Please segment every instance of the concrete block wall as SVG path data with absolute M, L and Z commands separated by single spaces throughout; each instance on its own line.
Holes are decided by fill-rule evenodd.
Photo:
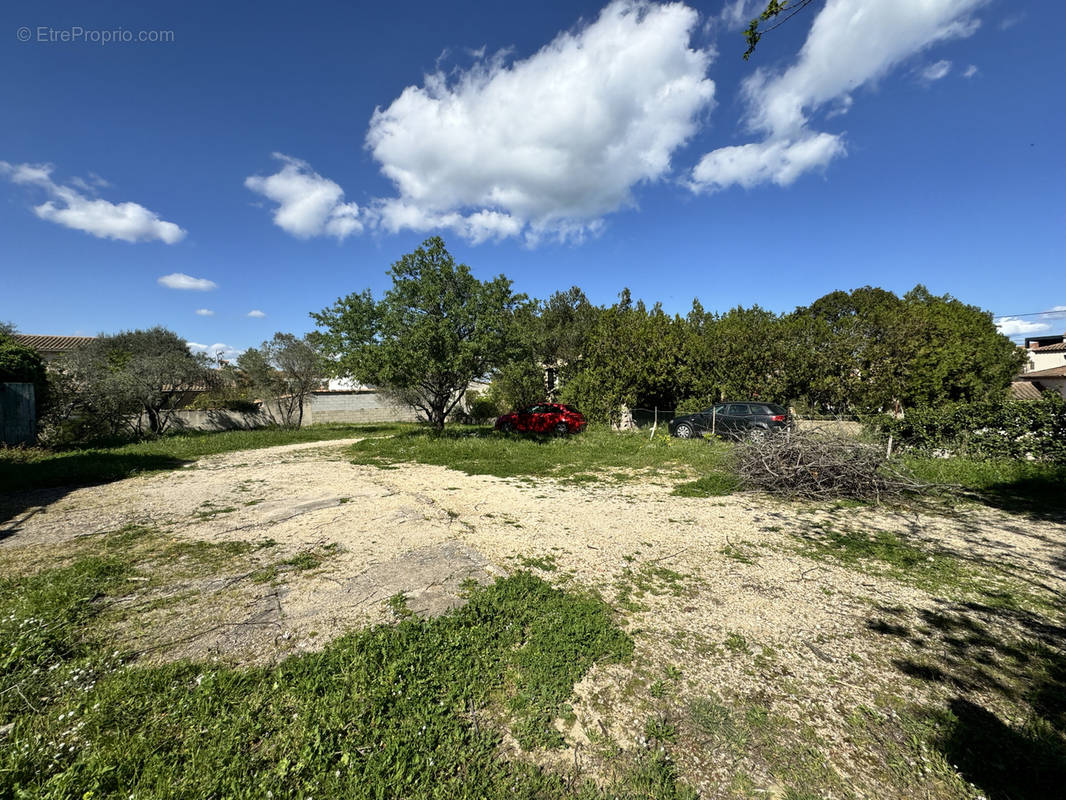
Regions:
M 355 390 L 342 392 L 319 392 L 312 395 L 309 409 L 305 409 L 305 424 L 315 424 L 333 422 L 367 423 L 388 422 L 412 422 L 417 420 L 416 412 L 411 408 L 393 403 L 389 398 L 375 391 L 369 390 Z

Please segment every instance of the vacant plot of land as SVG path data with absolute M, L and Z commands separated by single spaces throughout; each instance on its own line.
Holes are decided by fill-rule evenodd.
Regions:
M 560 467 L 562 448 L 590 446 L 583 438 L 540 441 L 536 468 L 517 468 L 525 445 L 476 437 L 429 446 L 398 438 L 317 442 L 207 456 L 178 469 L 90 487 L 8 496 L 0 550 L 2 632 L 23 650 L 9 661 L 0 703 L 12 748 L 3 765 L 8 794 L 17 779 L 53 797 L 92 790 L 162 797 L 180 785 L 188 795 L 331 794 L 437 796 L 799 797 L 1047 797 L 1066 781 L 1062 593 L 1066 587 L 1066 525 L 971 505 L 936 515 L 849 506 L 799 507 L 748 494 L 691 498 L 676 489 L 715 472 L 722 454 L 708 445 L 618 437 L 596 469 Z M 49 608 L 51 631 L 69 630 L 71 641 L 26 637 Z M 140 726 L 141 750 L 114 740 L 116 729 Z M 122 760 L 147 758 L 151 765 L 139 773 Z M 704 447 L 691 458 L 677 458 L 677 447 Z M 51 668 L 70 686 L 41 678 Z

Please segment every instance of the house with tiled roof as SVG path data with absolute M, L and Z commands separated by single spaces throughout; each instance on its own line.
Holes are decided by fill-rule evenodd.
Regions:
M 1041 393 L 1047 391 L 1055 391 L 1066 399 L 1066 334 L 1025 338 L 1025 348 L 1027 360 L 1023 373 L 1015 378 L 1010 387 L 1010 394 L 1013 399 L 1019 400 L 1038 399 Z
M 15 334 L 11 337 L 19 343 L 37 351 L 46 362 L 50 362 L 93 340 L 94 337 L 42 335 Z
M 1025 338 L 1025 347 L 1027 358 L 1025 373 L 1040 371 L 1062 366 L 1066 366 L 1066 334 L 1031 337 Z

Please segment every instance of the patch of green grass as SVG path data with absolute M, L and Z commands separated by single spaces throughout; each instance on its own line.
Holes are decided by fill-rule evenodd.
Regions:
M 731 632 L 727 637 L 723 643 L 727 649 L 734 653 L 739 653 L 750 654 L 750 649 L 747 641 L 744 636 L 735 632 Z
M 740 698 L 731 702 L 712 695 L 692 701 L 687 708 L 688 725 L 697 739 L 693 745 L 716 751 L 726 762 L 743 760 L 759 765 L 779 782 L 786 798 L 819 798 L 829 796 L 851 796 L 851 792 L 820 749 L 822 743 L 812 728 L 773 711 L 762 697 Z M 733 787 L 740 796 L 760 796 L 766 792 L 755 793 L 756 787 L 744 770 L 739 770 Z
M 689 497 L 702 497 L 723 496 L 731 494 L 740 488 L 739 480 L 732 474 L 722 469 L 710 472 L 695 480 L 679 484 L 674 489 L 672 494 L 676 496 Z
M 533 557 L 519 556 L 518 561 L 525 569 L 536 569 L 545 572 L 555 572 L 558 568 L 557 559 L 554 554 L 546 554 L 545 556 Z
M 327 558 L 339 552 L 339 545 L 335 543 L 330 543 L 325 545 L 298 552 L 293 556 L 267 565 L 254 572 L 251 577 L 255 582 L 264 583 L 275 581 L 283 572 L 297 572 L 316 569 L 324 563 Z
M 917 478 L 929 483 L 958 485 L 969 491 L 972 498 L 986 504 L 1010 511 L 1039 514 L 1047 514 L 1060 517 L 1066 513 L 1066 464 L 1001 459 L 981 461 L 959 458 L 942 459 L 906 457 L 904 461 Z
M 0 751 L 1 792 L 6 796 L 63 797 L 284 797 L 527 798 L 568 797 L 690 798 L 666 755 L 640 757 L 615 785 L 602 788 L 591 782 L 569 780 L 528 763 L 500 758 L 501 725 L 508 725 L 524 748 L 552 747 L 561 742 L 552 720 L 568 714 L 572 689 L 594 663 L 627 660 L 634 644 L 615 624 L 610 609 L 594 595 L 564 592 L 525 572 L 473 590 L 466 606 L 432 620 L 407 617 L 395 625 L 375 627 L 332 642 L 321 652 L 293 656 L 276 666 L 241 669 L 189 661 L 152 667 L 126 663 L 94 635 L 93 618 L 112 596 L 120 596 L 132 563 L 125 558 L 90 555 L 64 567 L 0 581 L 0 624 L 10 649 L 0 662 L 0 688 L 0 718 L 14 723 Z
M 651 440 L 640 434 L 621 434 L 592 426 L 580 435 L 568 437 L 549 437 L 502 435 L 486 427 L 457 426 L 438 433 L 423 429 L 405 431 L 394 435 L 365 440 L 353 445 L 350 451 L 354 463 L 386 467 L 407 461 L 443 466 L 474 475 L 486 474 L 506 478 L 551 478 L 571 483 L 646 480 L 650 477 L 683 480 L 694 473 L 703 475 L 702 482 L 725 473 L 731 446 L 726 443 L 682 440 L 659 436 Z M 728 493 L 724 477 L 718 494 Z M 691 496 L 708 496 L 706 492 Z
M 323 424 L 294 430 L 277 428 L 218 432 L 187 432 L 120 446 L 54 451 L 36 448 L 0 448 L 0 485 L 6 491 L 107 482 L 142 473 L 178 469 L 206 455 L 289 444 L 393 433 L 415 427 L 410 425 L 373 425 Z
M 617 602 L 624 609 L 632 611 L 645 610 L 645 606 L 638 601 L 647 595 L 664 595 L 683 596 L 694 591 L 694 580 L 693 576 L 678 572 L 657 564 L 644 563 L 635 568 L 628 566 L 623 569 L 615 583 L 617 591 Z M 626 556 L 626 560 L 632 564 L 634 558 Z
M 1041 593 L 1025 586 L 1022 582 L 992 565 L 971 564 L 954 555 L 910 542 L 895 533 L 880 531 L 839 530 L 830 525 L 822 524 L 820 535 L 803 537 L 800 553 L 815 560 L 834 561 L 852 569 L 891 578 L 934 594 L 956 599 L 976 599 L 991 607 L 1021 610 L 1029 609 L 1044 610 L 1057 608 L 1057 599 L 1046 592 Z
M 731 543 L 720 549 L 720 553 L 730 559 L 746 564 L 751 565 L 757 563 L 757 554 L 749 547 L 745 547 L 743 544 L 737 545 Z

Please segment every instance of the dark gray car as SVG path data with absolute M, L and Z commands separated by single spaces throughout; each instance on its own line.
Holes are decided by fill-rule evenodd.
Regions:
M 739 437 L 755 432 L 779 430 L 792 426 L 792 419 L 787 409 L 777 404 L 753 401 L 719 403 L 707 410 L 674 418 L 667 424 L 671 434 L 680 438 L 693 438 L 702 436 L 713 431 L 716 435 Z

